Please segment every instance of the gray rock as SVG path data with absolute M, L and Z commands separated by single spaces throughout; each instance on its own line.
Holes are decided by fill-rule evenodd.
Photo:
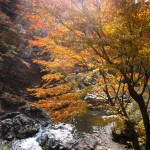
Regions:
M 37 141 L 38 142 L 40 146 L 44 146 L 48 140 L 48 135 L 46 134 L 42 134 L 44 135 L 40 135 L 42 136 L 38 138 Z
M 34 121 L 28 117 L 25 117 L 27 116 L 21 114 L 17 115 L 16 113 L 12 114 L 7 114 L 7 118 L 9 116 L 11 117 L 8 119 L 2 120 L 1 123 L 1 131 L 3 138 L 4 139 L 9 140 L 13 140 L 14 138 L 18 138 L 20 139 L 30 137 L 34 135 L 34 134 L 38 132 L 39 128 L 39 126 L 34 122 L 36 121 Z
M 94 150 L 95 146 L 98 144 L 97 141 L 97 137 L 93 136 L 89 134 L 82 135 L 82 136 L 74 131 L 75 130 L 74 126 L 72 126 L 68 124 L 60 124 L 53 126 L 49 126 L 49 130 L 47 127 L 48 130 L 41 134 L 37 140 L 40 144 L 40 145 L 46 149 L 53 150 L 86 150 Z
M 2 120 L 15 117 L 15 116 L 20 114 L 20 112 L 13 112 L 5 114 L 5 116 L 1 118 Z
M 22 115 L 15 116 L 13 119 L 14 130 L 16 137 L 20 139 L 24 138 L 29 137 L 38 132 L 39 128 L 40 127 L 36 126 L 35 122 L 29 118 L 24 115 L 20 114 Z
M 1 130 L 3 138 L 7 140 L 13 140 L 11 139 L 15 138 L 14 130 L 13 123 L 12 119 L 6 119 L 2 121 L 1 124 Z

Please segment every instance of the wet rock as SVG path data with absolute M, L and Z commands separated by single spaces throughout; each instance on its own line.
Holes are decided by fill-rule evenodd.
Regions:
M 111 136 L 111 131 L 113 124 L 110 124 L 104 128 L 100 130 L 100 128 L 97 128 L 97 131 L 91 134 L 83 132 L 85 133 L 78 132 L 72 124 L 64 124 L 60 123 L 56 125 L 50 125 L 41 129 L 39 133 L 37 133 L 34 137 L 25 139 L 18 140 L 16 141 L 12 144 L 13 150 L 24 150 L 26 149 L 31 150 L 29 149 L 40 150 L 44 149 L 47 150 L 125 150 L 125 148 L 119 144 L 116 143 L 112 141 Z
M 18 138 L 20 139 L 30 137 L 34 135 L 34 134 L 38 132 L 39 128 L 39 126 L 37 126 L 35 122 L 31 119 L 22 114 L 17 115 L 17 111 L 16 113 L 11 113 L 7 114 L 5 119 L 1 121 L 1 130 L 3 139 L 9 140 L 13 140 L 14 138 Z M 11 118 L 8 118 L 9 117 Z
M 59 150 L 59 149 L 63 150 L 67 150 L 71 149 L 72 145 L 74 144 L 73 135 L 72 136 L 73 132 L 72 131 L 74 130 L 72 125 L 70 124 L 66 124 L 66 125 L 61 123 L 57 125 L 50 125 L 47 127 L 46 128 L 41 135 L 37 140 L 40 144 L 40 145 L 46 149 L 53 150 Z
M 41 134 L 41 136 L 39 136 L 37 140 L 42 147 L 46 149 L 53 150 L 86 150 L 94 150 L 94 149 L 98 143 L 97 140 L 97 136 L 92 136 L 91 134 L 87 134 L 81 135 L 78 133 L 76 133 L 75 127 L 70 124 L 57 124 L 59 125 L 49 126 L 49 130 L 47 127 L 48 130 Z
M 24 138 L 29 137 L 38 132 L 39 128 L 40 127 L 36 126 L 35 122 L 29 118 L 21 114 L 21 115 L 16 116 L 13 118 L 14 132 L 17 138 L 22 138 L 20 139 Z
M 40 136 L 42 137 L 37 138 L 37 142 L 38 142 L 40 146 L 43 146 L 47 143 L 48 139 L 48 135 L 47 134 L 43 134 L 43 135 Z
M 87 96 L 83 99 L 88 100 L 94 100 L 99 99 L 98 95 L 96 94 L 87 94 Z
M 84 137 L 77 136 L 77 139 L 73 139 L 75 140 L 71 142 L 67 141 L 65 144 L 63 141 L 53 138 L 48 139 L 47 142 L 43 143 L 43 145 L 40 145 L 47 149 L 58 150 L 71 150 L 69 149 L 76 150 L 94 150 L 96 146 L 98 143 L 96 139 L 91 136 L 91 138 L 89 135 L 85 135 Z
M 11 139 L 15 138 L 14 130 L 13 123 L 12 119 L 6 119 L 2 121 L 1 124 L 1 130 L 3 138 L 7 140 L 13 140 Z
M 88 104 L 88 107 L 91 109 L 97 110 L 95 109 L 100 110 L 102 110 L 98 107 L 101 105 L 105 104 L 104 101 L 105 100 L 100 97 L 102 96 L 96 93 L 94 94 L 90 94 L 90 93 L 86 95 L 84 99 Z
M 54 139 L 49 139 L 47 143 L 48 147 L 48 149 L 59 150 L 60 145 L 61 146 L 59 142 Z
M 42 124 L 43 127 L 48 127 L 51 123 L 52 125 L 52 121 L 50 120 L 46 121 L 45 120 Z

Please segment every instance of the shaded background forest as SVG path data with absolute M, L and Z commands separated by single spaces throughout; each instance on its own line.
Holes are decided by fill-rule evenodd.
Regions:
M 18 94 L 22 96 L 27 93 L 26 92 L 26 88 L 27 88 L 35 84 L 35 85 L 40 83 L 40 78 L 39 67 L 36 65 L 32 63 L 31 59 L 36 57 L 36 53 L 37 49 L 30 49 L 26 47 L 27 45 L 27 41 L 28 37 L 26 29 L 27 29 L 27 24 L 23 21 L 22 16 L 20 11 L 16 5 L 20 3 L 18 2 L 20 1 L 14 0 L 6 2 L 7 1 L 1 1 L 1 14 L 0 12 L 1 17 L 0 28 L 1 32 L 0 43 L 0 62 L 1 60 L 0 67 L 0 77 L 1 81 L 0 82 L 0 86 L 1 92 L 8 92 Z

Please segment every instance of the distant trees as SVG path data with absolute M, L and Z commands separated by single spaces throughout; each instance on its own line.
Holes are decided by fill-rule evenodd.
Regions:
M 131 121 L 126 110 L 128 104 L 131 100 L 130 98 L 126 98 L 126 102 L 124 102 L 124 96 L 128 95 L 138 104 L 140 112 L 141 112 L 146 136 L 145 149 L 148 150 L 150 147 L 150 125 L 148 109 L 150 98 L 150 79 L 150 43 L 149 34 L 150 12 L 149 7 L 145 1 L 141 1 L 136 4 L 134 0 L 114 0 L 116 1 L 108 0 L 104 1 L 98 0 L 85 0 L 55 1 L 52 0 L 48 1 L 41 1 L 43 5 L 35 5 L 37 9 L 36 13 L 27 16 L 34 24 L 33 28 L 39 31 L 43 27 L 46 33 L 44 37 L 34 37 L 34 41 L 29 41 L 32 45 L 40 47 L 44 50 L 40 53 L 50 53 L 51 57 L 50 62 L 37 60 L 35 62 L 40 64 L 45 67 L 45 71 L 49 73 L 42 78 L 46 81 L 46 85 L 50 86 L 53 80 L 57 81 L 64 77 L 64 74 L 58 74 L 60 68 L 65 71 L 67 67 L 73 67 L 77 62 L 87 67 L 87 70 L 99 69 L 99 74 L 96 87 L 105 93 L 112 107 L 114 107 L 117 111 L 121 110 L 127 121 L 131 132 L 131 137 L 133 144 L 135 150 L 140 149 L 138 140 L 138 136 L 134 125 Z M 35 96 L 40 97 L 43 92 L 46 99 L 46 93 L 52 94 L 56 89 L 52 87 L 54 91 L 43 86 L 42 89 L 35 89 L 31 91 Z M 47 106 L 47 99 L 42 107 Z M 73 95 L 70 95 L 67 100 L 69 101 Z M 54 106 L 54 110 L 58 110 Z M 55 94 L 57 100 L 57 93 Z

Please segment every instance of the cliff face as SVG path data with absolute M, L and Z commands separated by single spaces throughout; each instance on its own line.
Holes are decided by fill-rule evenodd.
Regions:
M 32 63 L 31 59 L 35 58 L 37 49 L 29 49 L 26 47 L 27 43 L 26 34 L 21 32 L 20 31 L 17 27 L 18 27 L 18 22 L 14 22 L 19 15 L 20 20 L 19 19 L 19 24 L 24 31 L 26 27 L 20 17 L 16 6 L 19 2 L 19 0 L 1 0 L 0 3 L 0 17 L 2 18 L 0 24 L 0 95 L 4 92 L 8 92 L 16 94 L 22 95 L 26 93 L 26 88 L 34 86 L 38 86 L 40 83 L 40 70 L 38 66 Z
M 15 19 L 17 15 L 16 11 L 17 9 L 16 4 L 20 3 L 19 2 L 19 0 L 1 0 L 0 3 L 1 7 L 1 11 L 3 12 L 13 20 Z
M 32 63 L 32 59 L 36 58 L 36 52 L 39 49 L 33 48 L 28 48 L 27 38 L 26 31 L 26 26 L 18 12 L 16 5 L 20 2 L 17 0 L 0 0 L 0 150 L 3 140 L 3 139 L 10 140 L 14 138 L 23 138 L 34 135 L 39 129 L 35 126 L 36 123 L 29 117 L 33 117 L 37 114 L 42 114 L 42 111 L 39 109 L 34 110 L 26 105 L 31 98 L 29 96 L 26 90 L 26 88 L 37 86 L 39 86 L 40 82 L 40 69 L 38 65 Z M 17 131 L 18 132 L 14 132 L 15 126 Z M 14 117 L 17 117 L 17 120 L 14 120 Z M 16 126 L 16 122 L 20 123 Z M 30 132 L 29 128 L 31 129 Z M 41 117 L 44 118 L 44 116 Z M 19 17 L 19 22 L 18 20 Z M 31 124 L 31 128 L 30 127 Z
M 2 63 L 1 61 L 0 74 L 0 87 L 1 93 L 5 91 L 12 93 L 19 94 L 25 94 L 26 92 L 26 88 L 33 86 L 38 86 L 40 83 L 40 73 L 39 69 L 37 65 L 31 63 L 30 59 L 25 59 L 21 58 L 19 55 L 13 58 L 6 58 Z

